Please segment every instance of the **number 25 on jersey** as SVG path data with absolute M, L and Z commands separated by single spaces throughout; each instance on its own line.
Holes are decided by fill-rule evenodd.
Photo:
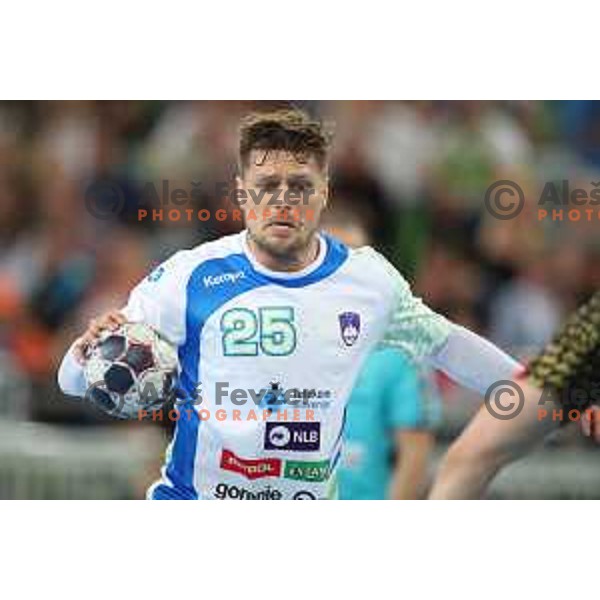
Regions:
M 295 316 L 293 308 L 288 306 L 280 307 L 260 307 L 258 311 L 239 307 L 228 310 L 222 316 L 220 326 L 222 336 L 223 356 L 257 356 L 261 354 L 271 356 L 287 356 L 293 353 L 296 347 L 297 339 L 297 333 L 294 321 Z

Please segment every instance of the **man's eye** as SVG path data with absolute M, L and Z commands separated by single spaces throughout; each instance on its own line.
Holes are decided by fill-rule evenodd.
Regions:
M 305 191 L 309 189 L 309 182 L 297 182 L 290 184 L 289 189 L 295 192 L 301 192 Z

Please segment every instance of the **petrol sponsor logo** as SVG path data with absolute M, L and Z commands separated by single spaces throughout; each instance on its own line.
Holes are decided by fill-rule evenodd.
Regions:
M 320 447 L 320 422 L 291 422 L 285 423 L 267 422 L 265 432 L 265 441 L 264 446 L 266 450 L 291 451 L 318 451 Z
M 227 483 L 218 483 L 215 488 L 214 493 L 214 498 L 221 500 L 231 499 L 232 500 L 281 500 L 283 496 L 279 490 L 275 489 L 268 485 L 260 490 L 253 490 L 251 491 L 239 486 L 226 484 Z
M 250 480 L 253 480 L 265 477 L 279 477 L 281 474 L 281 460 L 276 458 L 246 459 L 238 456 L 230 450 L 223 449 L 221 455 L 221 460 L 220 465 L 221 469 L 237 473 L 245 477 Z
M 322 482 L 326 481 L 329 475 L 329 460 L 322 461 L 286 461 L 284 469 L 284 477 L 288 479 L 312 482 Z

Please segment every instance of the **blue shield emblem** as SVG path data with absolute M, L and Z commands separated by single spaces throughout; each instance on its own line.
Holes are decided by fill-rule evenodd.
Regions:
M 353 312 L 345 312 L 338 315 L 341 336 L 346 346 L 351 346 L 355 344 L 358 339 L 360 332 L 360 314 Z

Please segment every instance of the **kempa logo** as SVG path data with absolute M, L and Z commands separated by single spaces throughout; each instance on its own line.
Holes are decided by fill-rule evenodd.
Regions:
M 203 278 L 203 283 L 205 287 L 211 287 L 219 285 L 226 283 L 232 284 L 245 277 L 244 271 L 238 271 L 231 273 L 226 273 L 219 275 L 208 275 Z

